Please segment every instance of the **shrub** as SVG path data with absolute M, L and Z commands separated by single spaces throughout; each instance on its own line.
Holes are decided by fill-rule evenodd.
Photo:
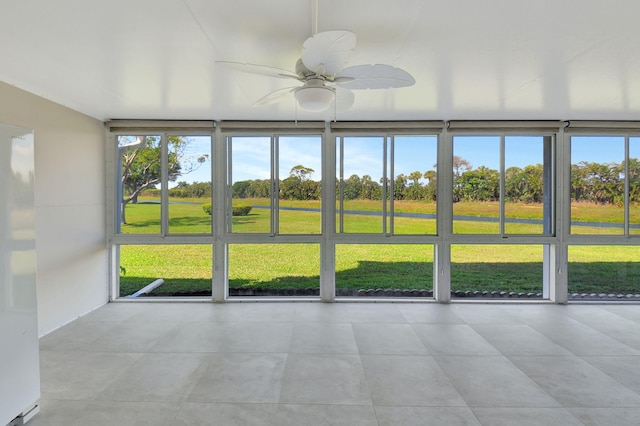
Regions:
M 233 206 L 232 213 L 233 216 L 245 216 L 249 214 L 252 209 L 252 206 L 248 205 L 240 205 L 238 206 Z
M 248 205 L 241 205 L 237 206 L 234 206 L 232 210 L 232 215 L 235 216 L 245 216 L 249 214 L 252 209 L 252 206 Z M 211 203 L 206 203 L 202 205 L 203 210 L 209 215 L 213 214 L 212 213 L 212 207 Z

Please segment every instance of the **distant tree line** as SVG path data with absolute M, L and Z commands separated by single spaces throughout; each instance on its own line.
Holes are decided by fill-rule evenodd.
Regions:
M 621 205 L 624 201 L 625 163 L 599 163 L 582 161 L 571 166 L 571 196 L 573 201 L 601 204 L 614 204 Z M 453 201 L 486 202 L 500 200 L 500 171 L 483 166 L 474 169 L 467 160 L 454 156 L 453 182 Z M 505 200 L 510 202 L 537 203 L 543 202 L 544 193 L 543 164 L 536 164 L 523 167 L 510 167 L 505 170 Z M 397 175 L 393 181 L 393 195 L 395 200 L 435 201 L 437 194 L 437 174 L 435 170 Z M 319 200 L 321 195 L 321 182 L 312 180 L 313 169 L 299 165 L 291 169 L 289 176 L 279 182 L 279 198 L 287 200 Z M 375 180 L 369 175 L 358 176 L 354 174 L 343 180 L 342 189 L 345 200 L 381 200 L 383 196 L 384 179 Z M 232 187 L 233 198 L 270 198 L 271 184 L 269 179 L 237 181 Z M 185 182 L 180 182 L 168 192 L 170 196 L 190 198 L 211 197 L 211 184 L 196 182 L 189 184 Z M 640 202 L 640 160 L 633 158 L 629 162 L 630 190 L 630 202 Z M 386 195 L 390 198 L 391 188 L 391 181 L 387 180 Z M 339 196 L 340 182 L 336 180 L 336 192 Z

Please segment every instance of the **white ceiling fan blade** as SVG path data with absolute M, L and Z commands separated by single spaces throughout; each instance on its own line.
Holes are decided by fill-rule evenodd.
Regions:
M 358 90 L 365 89 L 381 89 L 405 87 L 413 85 L 416 81 L 409 73 L 401 69 L 389 65 L 379 64 L 373 65 L 362 65 L 350 67 L 345 69 L 336 75 L 335 83 L 341 87 Z
M 299 80 L 298 75 L 291 71 L 279 68 L 255 64 L 224 61 L 216 61 L 216 64 L 232 69 L 243 72 L 262 75 L 279 78 L 291 78 Z
M 302 56 L 302 62 L 309 70 L 321 75 L 335 75 L 345 67 L 356 45 L 356 35 L 349 31 L 328 31 L 318 33 L 306 40 L 303 45 Z
M 256 106 L 260 106 L 275 103 L 281 100 L 281 98 L 294 91 L 299 87 L 297 85 L 292 87 L 288 87 L 276 90 L 272 92 L 257 100 L 253 105 Z

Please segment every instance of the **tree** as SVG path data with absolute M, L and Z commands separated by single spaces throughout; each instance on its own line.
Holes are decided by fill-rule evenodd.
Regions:
M 409 174 L 407 178 L 411 181 L 405 192 L 406 196 L 406 199 L 413 200 L 419 200 L 423 198 L 422 189 L 422 185 L 419 180 L 423 178 L 423 173 L 419 171 L 414 171 Z
M 347 200 L 354 200 L 360 198 L 362 191 L 362 185 L 361 180 L 359 176 L 354 174 L 347 178 L 344 182 L 343 188 L 344 194 L 344 198 Z
M 425 190 L 424 199 L 432 201 L 436 201 L 437 191 L 437 172 L 434 170 L 429 170 L 424 173 L 423 177 L 427 180 L 427 184 L 425 186 Z
M 128 137 L 124 136 L 118 138 L 118 150 L 121 157 L 122 165 L 121 186 L 122 190 L 121 213 L 121 222 L 126 223 L 125 209 L 128 203 L 137 203 L 138 196 L 145 190 L 154 187 L 161 181 L 161 138 L 157 136 L 144 136 Z M 168 156 L 167 161 L 168 181 L 174 182 L 181 176 L 196 170 L 200 165 L 208 160 L 208 154 L 201 155 L 194 159 L 186 158 L 185 149 L 189 142 L 188 138 L 177 136 L 168 136 Z
M 454 186 L 453 191 L 453 201 L 459 201 L 462 197 L 461 192 L 462 188 L 461 180 L 463 173 L 468 172 L 472 170 L 472 166 L 470 162 L 463 158 L 459 156 L 453 156 L 453 182 Z M 437 168 L 437 164 L 433 166 Z
M 499 187 L 500 183 L 499 174 L 497 170 L 490 169 L 485 166 L 481 166 L 477 169 L 464 172 L 458 180 L 460 187 L 460 195 L 462 200 L 469 201 L 495 201 L 499 199 Z
M 300 165 L 295 165 L 297 166 L 292 167 L 290 171 L 290 176 L 299 178 L 301 180 L 299 181 L 304 181 L 308 180 L 315 171 L 314 169 Z
M 314 169 L 300 165 L 297 165 L 290 169 L 290 176 L 280 182 L 280 197 L 283 199 L 306 200 L 315 200 L 320 198 L 320 183 L 311 180 L 311 175 L 315 172 Z

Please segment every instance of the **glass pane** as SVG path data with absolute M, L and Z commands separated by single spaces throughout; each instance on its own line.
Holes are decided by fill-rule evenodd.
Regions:
M 383 209 L 382 194 L 383 167 L 384 137 L 346 137 L 343 139 L 344 147 L 343 170 L 341 186 L 344 202 L 342 213 L 343 222 L 337 221 L 338 232 L 353 233 L 381 233 L 383 229 L 382 213 Z M 338 180 L 340 178 L 340 164 L 337 165 Z M 340 159 L 338 155 L 338 163 Z
M 124 234 L 159 234 L 161 230 L 160 222 L 161 214 L 161 164 L 160 160 L 161 146 L 161 136 L 117 136 L 118 165 L 119 169 L 117 175 L 120 179 L 117 184 L 118 192 L 116 199 L 119 205 L 118 212 L 117 229 Z
M 453 141 L 453 215 L 453 232 L 459 234 L 496 234 L 500 232 L 500 205 L 499 201 L 500 189 L 500 136 L 454 136 Z
M 321 186 L 322 168 L 321 164 L 322 152 L 322 136 L 280 136 L 279 141 L 279 206 L 279 234 L 321 234 Z
M 630 204 L 629 206 L 630 216 L 629 220 L 630 224 L 629 229 L 630 234 L 640 235 L 640 137 L 631 137 L 629 143 L 629 200 Z
M 568 246 L 568 287 L 569 297 L 573 299 L 640 299 L 640 246 Z
M 159 296 L 164 297 L 187 296 L 211 296 L 212 284 L 212 247 L 208 245 L 123 245 L 119 246 L 120 262 L 119 297 L 148 297 Z
M 271 138 L 267 137 L 233 137 L 231 145 L 232 162 L 231 166 L 232 204 L 233 211 L 232 232 L 237 233 L 271 233 Z
M 543 234 L 544 206 L 544 138 L 540 136 L 506 136 L 505 142 L 505 233 L 512 234 Z
M 336 249 L 336 296 L 389 297 L 433 297 L 433 273 L 434 249 L 433 245 L 401 244 L 337 244 Z
M 598 137 L 586 136 L 572 136 L 571 141 L 571 234 L 624 234 L 624 137 L 616 137 L 602 136 Z
M 453 297 L 478 297 L 493 298 L 508 297 L 531 298 L 542 298 L 543 288 L 543 245 L 464 245 L 456 244 L 451 246 L 451 288 Z
M 393 187 L 394 205 L 394 234 L 437 234 L 436 226 L 437 160 L 437 136 L 395 136 L 394 141 L 394 183 Z
M 196 234 L 211 234 L 211 201 L 212 197 L 211 172 L 211 136 L 168 136 L 169 203 L 168 207 L 169 233 Z
M 228 264 L 229 296 L 319 296 L 320 254 L 320 248 L 318 244 L 230 244 L 228 251 Z

